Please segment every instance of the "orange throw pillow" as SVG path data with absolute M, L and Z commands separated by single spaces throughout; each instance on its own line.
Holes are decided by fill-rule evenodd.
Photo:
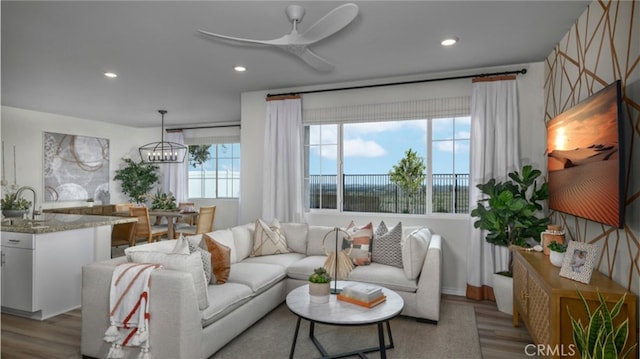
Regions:
M 227 282 L 230 272 L 230 257 L 231 249 L 228 247 L 216 241 L 204 233 L 203 239 L 211 256 L 211 262 L 213 274 L 211 281 L 213 283 L 215 279 L 215 284 L 223 284 Z

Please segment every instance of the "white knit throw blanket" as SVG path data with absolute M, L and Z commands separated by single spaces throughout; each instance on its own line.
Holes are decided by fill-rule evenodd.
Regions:
M 151 359 L 148 330 L 149 326 L 149 284 L 151 273 L 156 269 L 161 268 L 161 264 L 143 263 L 124 263 L 117 266 L 113 272 L 110 290 L 110 326 L 105 333 L 104 340 L 112 344 L 106 359 L 116 359 L 124 357 L 123 346 L 140 346 L 139 359 Z

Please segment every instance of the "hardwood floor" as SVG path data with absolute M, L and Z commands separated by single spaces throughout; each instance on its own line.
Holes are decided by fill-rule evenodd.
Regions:
M 36 321 L 5 314 L 1 316 L 1 347 L 0 358 L 5 359 L 70 359 L 81 358 L 80 351 L 81 315 L 80 308 L 44 321 Z M 470 305 L 474 305 L 477 325 L 483 359 L 494 359 L 533 358 L 525 355 L 524 349 L 526 345 L 533 342 L 523 324 L 517 328 L 512 327 L 512 317 L 502 313 L 497 310 L 495 303 L 487 301 L 477 302 L 461 297 L 449 295 L 443 295 L 443 300 Z

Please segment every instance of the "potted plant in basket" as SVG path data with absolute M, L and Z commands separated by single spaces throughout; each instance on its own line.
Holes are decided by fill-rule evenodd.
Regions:
M 6 218 L 22 217 L 26 213 L 28 213 L 30 208 L 32 204 L 31 202 L 21 197 L 18 197 L 16 191 L 11 193 L 7 193 L 4 198 L 0 200 L 2 213 Z
M 537 181 L 541 174 L 540 170 L 534 168 L 530 165 L 524 165 L 521 172 L 515 171 L 508 173 L 509 180 L 498 182 L 493 178 L 486 183 L 476 185 L 487 198 L 478 201 L 476 208 L 472 210 L 471 216 L 477 218 L 473 227 L 487 231 L 486 240 L 491 244 L 508 247 L 514 246 L 525 247 L 530 247 L 528 240 L 539 242 L 541 232 L 545 230 L 549 220 L 548 216 L 540 216 L 540 212 L 543 208 L 541 203 L 549 198 L 548 184 L 545 180 L 539 187 Z M 512 257 L 510 252 L 508 271 L 494 274 L 494 291 L 499 310 L 512 315 Z M 495 283 L 506 285 L 504 289 Z
M 319 267 L 314 269 L 314 273 L 310 275 L 309 280 L 309 287 L 310 301 L 313 303 L 327 303 L 329 300 L 330 290 L 330 286 L 331 278 L 325 268 Z
M 553 241 L 547 246 L 550 250 L 550 258 L 549 256 L 550 261 L 554 266 L 561 267 L 563 262 L 565 253 L 568 245 L 567 243 L 561 243 Z

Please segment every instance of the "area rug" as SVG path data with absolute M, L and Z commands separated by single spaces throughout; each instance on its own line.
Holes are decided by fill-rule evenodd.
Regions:
M 473 306 L 443 301 L 441 305 L 440 322 L 436 325 L 416 322 L 414 318 L 400 316 L 390 321 L 395 348 L 386 351 L 388 359 L 444 358 L 482 358 Z M 293 338 L 297 317 L 287 309 L 286 305 L 282 304 L 215 354 L 212 358 L 219 359 L 254 358 L 288 358 Z M 377 329 L 376 325 L 349 327 L 341 327 L 316 324 L 316 336 L 330 354 L 351 351 L 355 349 L 369 347 L 378 345 L 377 336 Z M 300 328 L 294 358 L 318 358 L 320 354 L 308 337 L 309 323 L 303 320 Z M 369 353 L 368 358 L 380 358 L 379 353 Z

